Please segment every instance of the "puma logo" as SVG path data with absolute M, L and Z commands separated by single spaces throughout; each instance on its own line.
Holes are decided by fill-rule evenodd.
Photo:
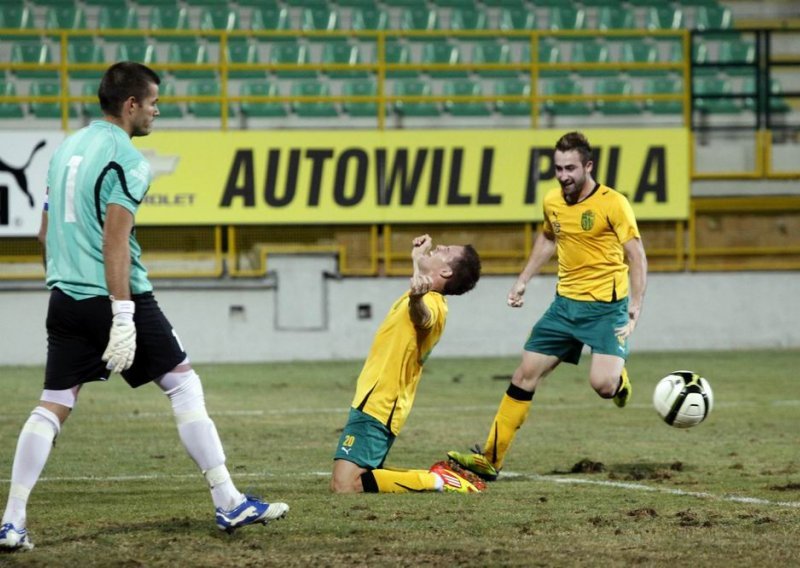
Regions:
M 0 172 L 8 172 L 13 176 L 19 188 L 27 197 L 31 208 L 34 208 L 34 199 L 28 187 L 28 178 L 25 171 L 30 165 L 35 154 L 46 145 L 46 140 L 41 140 L 33 149 L 25 165 L 20 168 L 13 167 L 0 158 Z

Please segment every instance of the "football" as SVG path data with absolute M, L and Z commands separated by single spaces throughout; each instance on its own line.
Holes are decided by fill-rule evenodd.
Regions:
M 709 381 L 692 371 L 682 370 L 673 372 L 659 381 L 653 395 L 653 403 L 656 410 L 661 417 L 668 425 L 678 428 L 687 428 L 698 425 L 705 420 L 713 408 L 713 393 Z

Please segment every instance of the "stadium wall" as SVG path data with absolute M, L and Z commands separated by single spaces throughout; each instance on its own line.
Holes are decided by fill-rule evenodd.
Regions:
M 408 287 L 407 278 L 335 278 L 329 269 L 333 259 L 326 258 L 293 260 L 289 257 L 268 280 L 248 286 L 200 288 L 157 283 L 156 295 L 195 362 L 246 362 L 308 360 L 362 359 L 366 355 L 374 333 L 392 301 Z M 800 277 L 797 272 L 747 272 L 738 273 L 657 273 L 651 275 L 642 320 L 633 339 L 633 351 L 647 351 L 800 348 L 800 304 L 796 300 Z M 513 277 L 484 277 L 474 291 L 462 297 L 451 297 L 448 328 L 433 356 L 501 356 L 518 354 L 531 326 L 552 299 L 556 278 L 548 276 L 531 281 L 524 309 L 509 309 L 504 302 Z M 42 365 L 46 351 L 45 318 L 48 292 L 37 288 L 0 291 L 2 341 L 0 359 L 4 365 Z

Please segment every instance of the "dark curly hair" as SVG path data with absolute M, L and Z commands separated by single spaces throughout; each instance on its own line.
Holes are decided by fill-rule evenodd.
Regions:
M 461 295 L 473 289 L 480 277 L 481 267 L 481 263 L 479 255 L 473 246 L 468 244 L 464 246 L 463 254 L 450 265 L 453 273 L 444 286 L 443 293 L 447 295 Z

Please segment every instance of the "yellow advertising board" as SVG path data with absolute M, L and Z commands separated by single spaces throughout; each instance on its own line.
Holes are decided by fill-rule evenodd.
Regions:
M 563 130 L 488 130 L 419 130 L 233 131 L 160 131 L 134 141 L 151 162 L 155 178 L 137 216 L 138 224 L 249 224 L 455 222 L 520 222 L 542 220 L 542 200 L 547 190 L 557 185 L 552 158 L 555 141 L 563 134 Z M 600 129 L 584 130 L 596 153 L 595 178 L 627 195 L 639 220 L 687 219 L 689 210 L 689 134 L 685 128 L 668 129 Z

